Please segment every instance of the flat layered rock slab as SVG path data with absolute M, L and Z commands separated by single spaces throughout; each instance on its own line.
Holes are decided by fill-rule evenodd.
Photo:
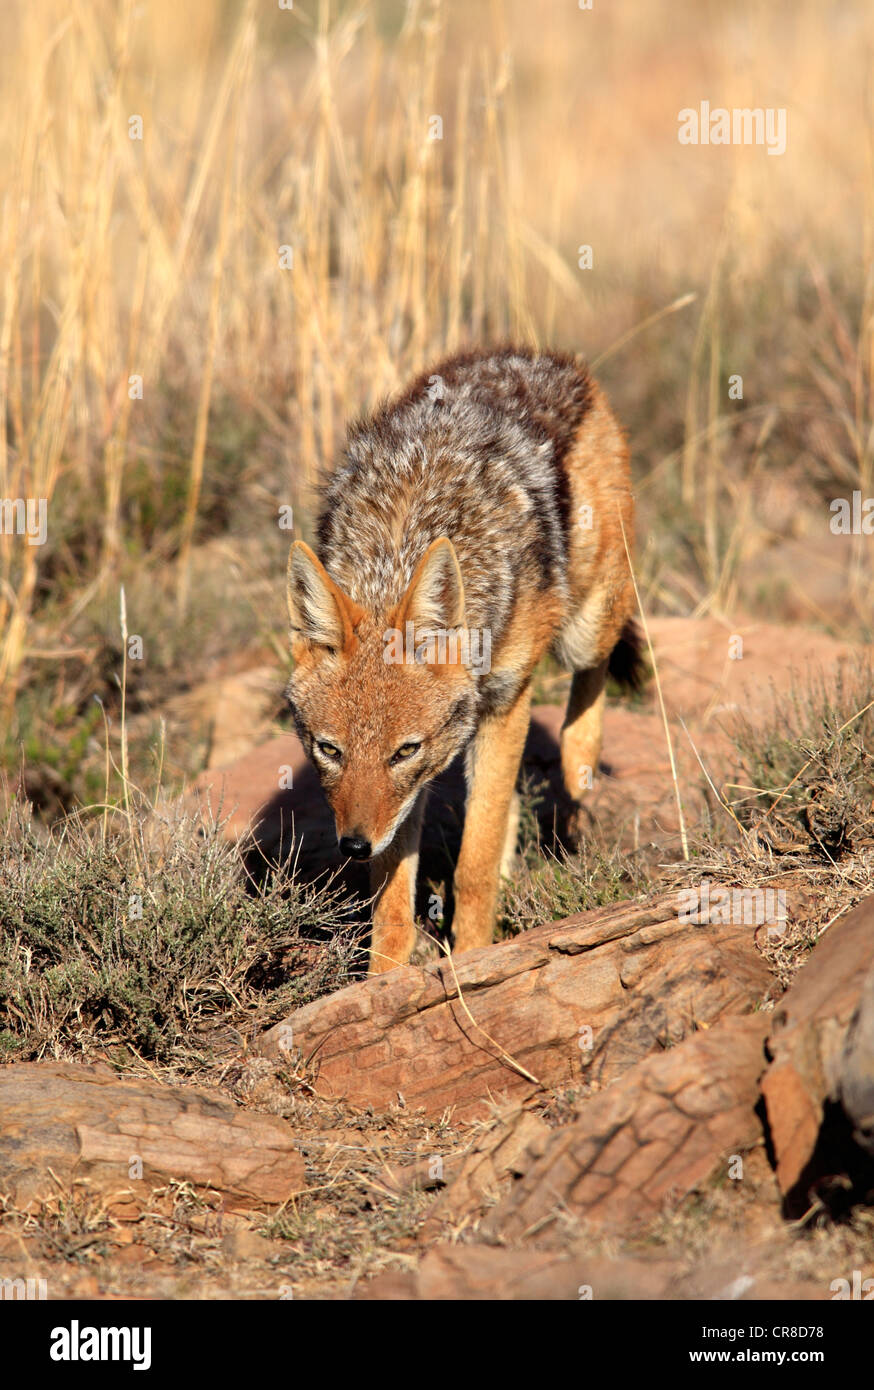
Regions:
M 817 629 L 748 620 L 736 615 L 732 625 L 713 618 L 654 617 L 648 620 L 668 715 L 678 714 L 702 727 L 736 712 L 751 716 L 769 714 L 773 709 L 775 691 L 788 691 L 796 680 L 807 682 L 818 673 L 833 674 L 842 666 L 855 661 L 865 649 L 840 641 Z
M 595 1258 L 583 1255 L 527 1250 L 507 1250 L 487 1245 L 443 1245 L 427 1251 L 414 1271 L 386 1272 L 357 1287 L 353 1297 L 357 1300 L 483 1300 L 514 1301 L 521 1300 L 578 1301 L 582 1298 L 616 1299 L 663 1298 L 680 1271 L 677 1262 Z
M 354 1300 L 502 1301 L 535 1300 L 563 1301 L 707 1300 L 746 1301 L 754 1300 L 811 1301 L 834 1297 L 826 1284 L 781 1278 L 778 1271 L 767 1268 L 767 1256 L 755 1260 L 707 1262 L 688 1270 L 684 1260 L 592 1256 L 583 1249 L 561 1252 L 505 1249 L 489 1245 L 440 1245 L 427 1252 L 414 1270 L 385 1272 L 355 1287 Z
M 679 1042 L 698 1025 L 709 1025 L 724 1015 L 747 1013 L 767 991 L 772 977 L 755 947 L 752 932 L 721 925 L 696 926 L 678 921 L 678 894 L 668 893 L 644 903 L 624 902 L 530 930 L 512 940 L 418 968 L 404 967 L 348 987 L 300 1009 L 264 1034 L 258 1046 L 265 1056 L 286 1061 L 289 1054 L 316 1068 L 316 1091 L 325 1096 L 383 1108 L 399 1099 L 435 1115 L 452 1106 L 458 1119 L 484 1113 L 485 1103 L 498 1098 L 526 1098 L 539 1090 L 587 1081 L 606 1085 L 647 1054 Z
M 763 1129 L 756 1113 L 769 1017 L 759 1014 L 727 1021 L 690 1037 L 664 1054 L 645 1058 L 605 1091 L 580 1101 L 576 1118 L 553 1133 L 546 1142 L 538 1135 L 527 1163 L 516 1156 L 515 1169 L 524 1173 L 490 1212 L 480 1228 L 487 1237 L 504 1240 L 544 1239 L 554 1222 L 570 1217 L 590 1226 L 625 1233 L 657 1216 L 712 1175 L 720 1166 L 760 1141 Z M 452 1221 L 470 1213 L 471 1191 L 460 1176 L 461 1211 L 450 1188 L 441 1201 L 443 1214 Z M 440 1207 L 431 1215 L 434 1221 L 441 1215 Z
M 874 1152 L 874 900 L 872 896 L 829 927 L 797 974 L 775 1013 L 767 1044 L 771 1062 L 761 1081 L 781 1189 L 785 1195 L 796 1194 L 802 1205 L 807 1201 L 807 1190 L 825 1168 L 833 1168 L 852 1153 L 842 1156 L 834 1145 L 836 1109 L 831 1112 L 832 1151 L 819 1163 L 816 1157 L 823 1133 L 828 1107 L 840 1107 L 861 1151 Z M 870 1180 L 874 1187 L 874 1161 Z
M 291 1127 L 279 1118 L 236 1107 L 232 1102 L 201 1090 L 119 1077 L 103 1064 L 19 1063 L 0 1068 L 0 1190 L 21 1210 L 58 1194 L 58 1185 L 84 1184 L 86 1190 L 131 1209 L 148 1204 L 151 1191 L 174 1180 L 213 1190 L 227 1198 L 228 1209 L 265 1209 L 277 1206 L 305 1188 L 305 1167 Z M 142 1178 L 130 1178 L 137 1161 L 142 1163 Z

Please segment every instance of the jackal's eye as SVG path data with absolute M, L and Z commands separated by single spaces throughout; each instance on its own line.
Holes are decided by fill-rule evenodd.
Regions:
M 335 745 L 329 742 L 317 740 L 315 745 L 321 754 L 331 761 L 339 762 L 342 756 L 341 750 Z
M 414 741 L 408 741 L 398 748 L 390 760 L 391 764 L 395 764 L 407 760 L 420 750 L 421 743 Z

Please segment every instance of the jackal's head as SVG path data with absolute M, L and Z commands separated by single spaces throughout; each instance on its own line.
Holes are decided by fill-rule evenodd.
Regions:
M 295 669 L 287 691 L 298 731 L 334 813 L 341 850 L 350 857 L 366 860 L 386 850 L 416 803 L 420 790 L 447 766 L 468 741 L 475 727 L 476 681 L 465 661 L 464 590 L 455 550 L 447 537 L 433 541 L 420 561 L 404 595 L 387 613 L 368 612 L 340 589 L 308 546 L 298 541 L 292 546 L 288 568 L 288 602 Z

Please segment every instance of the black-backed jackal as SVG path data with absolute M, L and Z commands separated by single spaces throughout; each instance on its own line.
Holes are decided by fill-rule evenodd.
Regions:
M 288 568 L 288 597 L 294 669 L 288 692 L 297 728 L 333 810 L 341 849 L 348 857 L 370 860 L 374 905 L 370 973 L 382 972 L 408 960 L 415 941 L 414 904 L 419 838 L 427 785 L 464 749 L 469 797 L 455 877 L 454 950 L 463 951 L 491 943 L 500 871 L 514 849 L 518 817 L 515 784 L 528 728 L 532 672 L 547 650 L 574 676 L 560 746 L 566 790 L 578 800 L 598 766 L 607 667 L 633 681 L 638 665 L 633 592 L 623 535 L 632 544 L 633 508 L 626 441 L 597 384 L 571 357 L 505 348 L 453 356 L 419 377 L 402 396 L 351 428 L 344 457 L 326 483 L 315 553 L 301 541 L 292 545 Z

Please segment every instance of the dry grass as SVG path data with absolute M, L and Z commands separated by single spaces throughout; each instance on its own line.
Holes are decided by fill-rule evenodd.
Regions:
M 652 866 L 644 863 L 641 857 L 626 853 L 595 829 L 584 837 L 576 850 L 553 849 L 544 843 L 537 813 L 541 799 L 538 788 L 526 784 L 521 793 L 520 839 L 516 870 L 511 880 L 503 883 L 499 915 L 499 934 L 508 937 L 548 921 L 558 921 L 578 912 L 634 897 L 651 883 Z
M 166 1075 L 197 1075 L 245 1047 L 248 1037 L 303 1003 L 347 983 L 362 952 L 336 889 L 301 885 L 287 869 L 277 872 L 265 886 L 247 882 L 234 849 L 222 839 L 220 823 L 178 817 L 158 843 L 149 836 L 149 818 L 138 806 L 127 828 L 101 836 L 80 817 L 66 821 L 47 837 L 37 835 L 28 820 L 16 814 L 5 825 L 0 844 L 0 1056 L 7 1061 L 52 1058 L 104 1060 L 119 1068 L 154 1075 L 156 1063 Z
M 739 781 L 728 782 L 721 789 L 709 786 L 711 816 L 698 830 L 692 862 L 665 867 L 665 882 L 695 886 L 704 878 L 727 887 L 776 888 L 784 892 L 788 921 L 781 934 L 760 933 L 760 948 L 779 984 L 786 987 L 824 930 L 874 891 L 874 762 L 872 756 L 874 677 L 869 660 L 861 656 L 849 667 L 794 683 L 786 693 L 776 693 L 768 718 L 752 720 L 739 713 L 732 718 L 731 731 L 740 766 Z M 731 821 L 717 816 L 716 795 L 723 809 L 731 809 Z

